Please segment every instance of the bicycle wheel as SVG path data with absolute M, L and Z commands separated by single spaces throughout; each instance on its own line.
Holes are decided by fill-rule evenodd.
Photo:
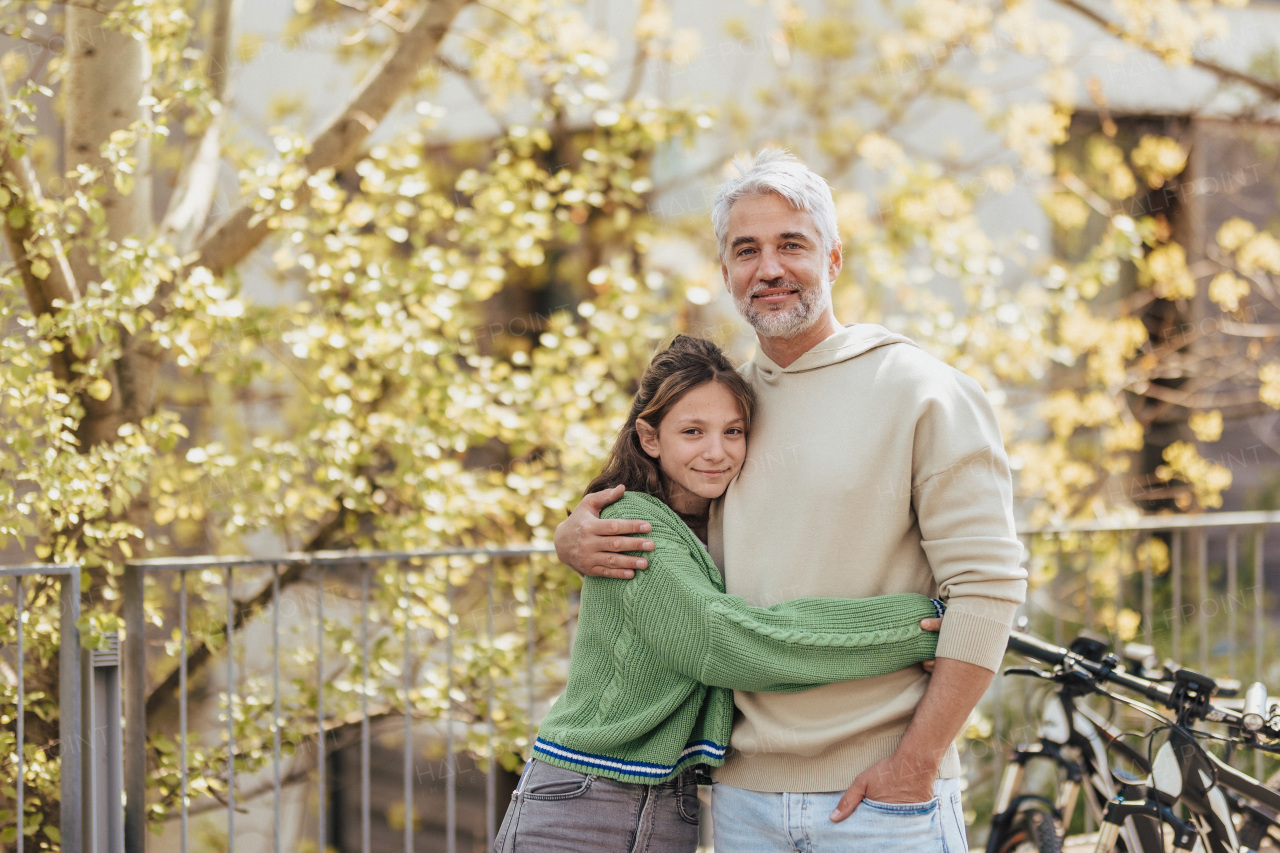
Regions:
M 1040 805 L 1027 805 L 1014 814 L 1002 836 L 994 841 L 988 849 L 1000 853 L 1061 853 L 1063 845 L 1053 814 L 1046 808 Z

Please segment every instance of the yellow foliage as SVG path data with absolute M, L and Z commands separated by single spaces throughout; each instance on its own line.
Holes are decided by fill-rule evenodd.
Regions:
M 1203 508 L 1216 508 L 1222 505 L 1221 493 L 1232 485 L 1232 475 L 1230 470 L 1219 464 L 1203 458 L 1193 443 L 1178 441 L 1165 448 L 1163 454 L 1166 464 L 1158 467 L 1156 473 L 1159 478 L 1166 481 L 1180 479 L 1191 487 L 1195 504 Z M 1180 495 L 1177 500 L 1181 509 L 1192 509 L 1191 502 Z
M 1223 419 L 1221 411 L 1216 409 L 1209 411 L 1197 411 L 1192 413 L 1189 418 L 1188 423 L 1197 440 L 1203 442 L 1213 442 L 1220 439 L 1223 431 Z
M 1145 442 L 1145 433 L 1140 423 L 1130 419 L 1113 425 L 1104 431 L 1103 436 L 1104 447 L 1108 452 L 1115 453 L 1141 450 Z
M 1144 179 L 1148 187 L 1155 189 L 1160 187 L 1183 171 L 1186 165 L 1187 154 L 1175 140 L 1167 137 L 1147 134 L 1143 136 L 1131 155 L 1131 159 L 1138 172 Z
M 1280 363 L 1274 362 L 1261 364 L 1258 371 L 1259 379 L 1261 384 L 1259 395 L 1262 402 L 1273 408 L 1280 409 Z
M 1055 66 L 1038 78 L 1037 83 L 1053 104 L 1069 108 L 1073 104 L 1079 85 L 1078 79 L 1074 72 L 1063 66 Z
M 1126 607 L 1121 609 L 1116 618 L 1116 633 L 1121 641 L 1130 642 L 1136 637 L 1141 623 L 1141 614 L 1134 610 Z
M 1186 263 L 1186 254 L 1184 249 L 1179 243 L 1169 243 L 1157 247 L 1146 257 L 1142 269 L 1142 279 L 1144 284 L 1150 285 L 1158 296 L 1167 299 L 1190 299 L 1195 297 L 1197 290 L 1196 283 Z
M 903 150 L 898 143 L 880 134 L 872 133 L 864 136 L 857 143 L 856 149 L 859 155 L 873 168 L 880 170 L 885 170 L 892 166 L 901 164 L 905 159 Z
M 1059 227 L 1068 230 L 1077 230 L 1083 227 L 1088 221 L 1091 211 L 1088 205 L 1075 194 L 1066 192 L 1057 192 L 1049 196 L 1044 205 L 1045 210 Z
M 1004 136 L 1006 144 L 1010 149 L 1021 156 L 1024 164 L 1030 171 L 1041 174 L 1050 174 L 1054 169 L 1048 147 L 1065 142 L 1070 121 L 1069 114 L 1049 104 L 1032 102 L 1016 104 L 1009 110 L 1004 123 Z
M 1233 217 L 1220 226 L 1216 236 L 1217 243 L 1225 252 L 1234 252 L 1256 233 L 1256 228 L 1250 221 L 1237 217 Z
M 1218 274 L 1211 280 L 1208 293 L 1210 299 L 1226 311 L 1235 313 L 1239 308 L 1240 300 L 1248 295 L 1250 291 L 1248 282 L 1227 271 Z
M 1168 545 L 1161 539 L 1153 537 L 1143 541 L 1136 550 L 1136 559 L 1139 566 L 1150 566 L 1152 574 L 1157 576 L 1165 574 L 1169 570 L 1171 563 L 1171 557 Z
M 1102 179 L 1102 191 L 1109 199 L 1127 199 L 1137 191 L 1137 184 L 1132 171 L 1128 165 L 1123 150 L 1111 140 L 1101 135 L 1091 136 L 1086 144 L 1086 156 L 1091 167 Z
M 1263 271 L 1270 273 L 1280 273 L 1280 242 L 1271 234 L 1262 232 L 1254 235 L 1243 243 L 1236 252 L 1236 259 L 1240 269 L 1247 274 Z

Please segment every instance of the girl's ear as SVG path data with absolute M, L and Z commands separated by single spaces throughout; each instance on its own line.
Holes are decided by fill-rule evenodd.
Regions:
M 657 432 L 645 419 L 637 419 L 636 424 L 637 433 L 639 438 L 642 449 L 651 457 L 655 459 L 659 458 L 660 454 L 660 450 L 657 436 Z

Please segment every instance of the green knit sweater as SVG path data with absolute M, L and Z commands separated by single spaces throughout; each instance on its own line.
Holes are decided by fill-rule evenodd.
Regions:
M 567 686 L 541 726 L 534 748 L 535 757 L 557 766 L 634 783 L 655 784 L 669 779 L 692 764 L 722 765 L 732 726 L 734 688 L 753 691 L 797 691 L 837 681 L 884 675 L 935 657 L 937 634 L 920 629 L 920 619 L 942 615 L 942 603 L 917 594 L 897 594 L 859 600 L 828 598 L 797 599 L 765 608 L 747 606 L 742 598 L 725 594 L 721 575 L 695 535 L 664 503 L 645 493 L 629 492 L 605 510 L 602 517 L 649 520 L 654 552 L 630 552 L 648 558 L 650 567 L 628 580 L 587 577 L 583 584 L 580 615 Z

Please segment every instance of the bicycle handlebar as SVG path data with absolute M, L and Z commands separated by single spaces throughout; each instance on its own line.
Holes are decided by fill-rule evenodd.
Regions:
M 1169 708 L 1177 708 L 1179 704 L 1171 688 L 1114 668 L 1106 663 L 1099 663 L 1027 633 L 1015 631 L 1009 636 L 1008 649 L 1028 657 L 1056 666 L 1067 666 L 1086 672 L 1095 682 L 1110 682 Z M 1243 728 L 1243 719 L 1241 713 L 1207 701 L 1195 716 L 1210 722 L 1220 722 L 1236 728 Z M 1202 679 L 1201 683 L 1214 683 L 1207 677 L 1187 671 L 1189 675 Z M 1276 733 L 1269 733 L 1270 737 L 1276 737 Z

